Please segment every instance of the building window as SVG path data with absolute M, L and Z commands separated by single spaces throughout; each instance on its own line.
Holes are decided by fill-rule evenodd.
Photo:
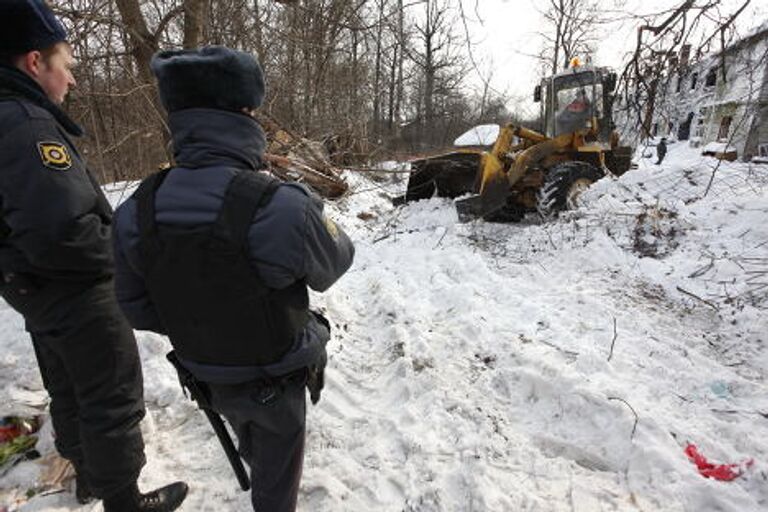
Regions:
M 695 130 L 695 137 L 703 138 L 706 130 L 706 126 L 705 121 L 709 115 L 709 108 L 703 108 L 699 110 L 699 111 L 696 123 Z
M 721 121 L 718 135 L 718 139 L 727 139 L 729 135 L 730 128 L 732 121 L 732 116 L 724 116 Z
M 683 80 L 683 76 L 680 74 L 678 74 L 677 77 L 676 87 L 675 92 L 679 93 L 681 90 Z
M 695 136 L 695 137 L 699 138 L 703 138 L 704 134 L 705 127 L 703 118 L 699 118 L 696 125 Z
M 710 87 L 715 86 L 717 81 L 717 68 L 711 68 L 706 76 L 705 82 L 705 86 Z
M 692 90 L 696 88 L 698 77 L 698 73 L 693 73 L 691 77 L 691 84 L 690 89 Z

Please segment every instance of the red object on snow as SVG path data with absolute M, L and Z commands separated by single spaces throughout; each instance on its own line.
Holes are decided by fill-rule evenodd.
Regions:
M 750 459 L 740 464 L 714 464 L 710 462 L 700 453 L 695 445 L 689 443 L 685 449 L 685 453 L 688 457 L 697 467 L 700 474 L 705 477 L 721 481 L 731 481 L 742 475 L 744 469 L 752 465 L 754 461 Z
M 13 424 L 11 425 L 4 425 L 0 426 L 0 443 L 8 442 L 21 435 L 22 432 L 18 426 Z
M 22 435 L 27 435 L 37 432 L 40 428 L 41 422 L 39 417 L 25 417 L 8 416 L 0 418 L 0 444 L 8 442 Z

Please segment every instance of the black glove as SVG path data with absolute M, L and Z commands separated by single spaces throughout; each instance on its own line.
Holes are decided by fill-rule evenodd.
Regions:
M 317 404 L 321 397 L 321 392 L 324 386 L 324 371 L 327 361 L 327 355 L 324 346 L 322 352 L 317 362 L 308 367 L 307 388 L 310 394 L 310 398 L 313 405 Z M 311 311 L 316 320 L 327 328 L 329 335 L 331 331 L 331 325 L 327 318 L 317 311 Z
M 307 388 L 310 394 L 311 404 L 316 405 L 319 401 L 321 397 L 321 392 L 324 386 L 324 365 L 313 365 L 308 368 Z

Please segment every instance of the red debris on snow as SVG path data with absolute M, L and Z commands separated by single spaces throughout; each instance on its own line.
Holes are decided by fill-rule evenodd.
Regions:
M 21 435 L 22 435 L 22 431 L 18 424 L 10 424 L 8 425 L 0 425 L 0 443 L 8 442 Z
M 685 453 L 688 457 L 697 467 L 700 474 L 705 477 L 721 481 L 731 481 L 742 475 L 745 469 L 753 464 L 755 460 L 751 459 L 739 464 L 714 464 L 710 462 L 700 453 L 695 445 L 689 443 L 685 449 Z

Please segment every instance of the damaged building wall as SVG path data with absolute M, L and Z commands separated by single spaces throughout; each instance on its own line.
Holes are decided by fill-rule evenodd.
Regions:
M 752 117 L 750 130 L 745 147 L 745 154 L 757 155 L 765 159 L 768 158 L 768 69 L 764 69 L 763 78 L 759 96 L 759 100 Z M 763 68 L 768 68 L 768 37 L 763 42 L 766 49 L 763 64 Z
M 651 135 L 680 140 L 689 140 L 691 145 L 706 147 L 714 142 L 723 147 L 727 143 L 740 159 L 748 160 L 762 151 L 768 151 L 768 23 L 757 30 L 718 53 L 699 58 L 689 64 L 685 51 L 676 61 L 680 63 L 660 79 L 653 111 Z

